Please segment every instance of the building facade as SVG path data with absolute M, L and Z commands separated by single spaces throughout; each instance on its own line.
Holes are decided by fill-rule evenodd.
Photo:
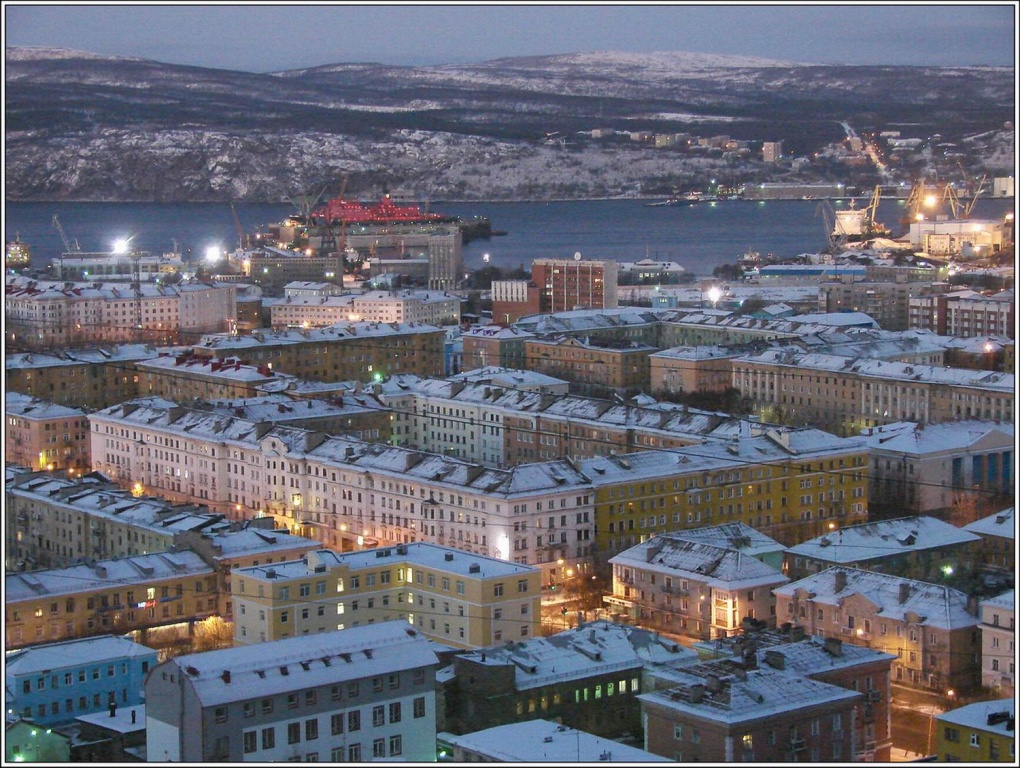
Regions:
M 311 637 L 296 637 L 250 646 L 176 657 L 157 666 L 145 681 L 147 759 L 165 762 L 359 762 L 385 758 L 429 763 L 435 760 L 436 706 L 435 684 L 436 656 L 425 638 L 400 622 L 389 622 Z
M 72 469 L 76 474 L 88 471 L 90 460 L 87 420 L 83 411 L 8 390 L 5 395 L 5 461 L 40 470 Z
M 982 643 L 982 685 L 1009 697 L 1015 692 L 1015 590 L 1011 589 L 999 595 L 980 602 Z

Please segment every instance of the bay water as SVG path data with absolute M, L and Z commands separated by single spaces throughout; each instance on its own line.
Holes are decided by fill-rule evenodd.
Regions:
M 465 268 L 474 270 L 487 264 L 507 270 L 528 266 L 535 258 L 571 258 L 578 251 L 584 259 L 676 261 L 694 275 L 710 275 L 716 266 L 733 262 L 748 250 L 789 259 L 803 253 L 816 253 L 827 247 L 826 225 L 817 200 L 778 200 L 763 202 L 732 200 L 686 206 L 647 206 L 641 199 L 552 202 L 431 202 L 430 210 L 466 218 L 489 217 L 493 229 L 507 234 L 470 242 L 464 246 Z M 5 242 L 17 235 L 32 248 L 33 266 L 41 268 L 64 251 L 63 237 L 53 221 L 55 215 L 69 241 L 76 241 L 82 251 L 109 251 L 115 239 L 130 237 L 133 249 L 165 254 L 176 247 L 185 259 L 199 259 L 210 246 L 232 251 L 238 245 L 238 232 L 229 203 L 158 204 L 154 203 L 6 202 L 3 227 Z M 242 231 L 249 233 L 296 211 L 291 204 L 235 204 Z M 886 198 L 880 201 L 876 218 L 899 235 L 904 211 L 904 201 Z M 978 199 L 973 217 L 998 219 L 1015 205 L 1013 199 Z M 830 201 L 835 209 L 867 206 L 867 199 Z

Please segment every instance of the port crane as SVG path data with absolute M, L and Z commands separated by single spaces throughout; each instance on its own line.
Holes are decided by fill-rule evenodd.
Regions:
M 54 214 L 52 221 L 53 226 L 58 230 L 64 245 L 65 252 L 72 253 L 77 253 L 81 251 L 78 241 L 76 239 L 72 241 L 69 239 L 62 225 L 59 220 L 58 215 Z
M 244 249 L 244 232 L 238 216 L 234 202 L 230 201 L 230 208 L 234 225 L 238 236 L 238 249 Z

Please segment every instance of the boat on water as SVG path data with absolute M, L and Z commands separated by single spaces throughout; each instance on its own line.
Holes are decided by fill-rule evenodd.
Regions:
M 21 268 L 29 265 L 31 255 L 29 246 L 19 239 L 21 238 L 16 234 L 15 239 L 6 243 L 5 252 L 5 266 L 11 268 Z
M 682 206 L 688 206 L 703 202 L 715 202 L 722 199 L 718 195 L 699 191 L 691 191 L 681 194 L 675 194 L 664 200 L 655 202 L 645 203 L 645 207 Z

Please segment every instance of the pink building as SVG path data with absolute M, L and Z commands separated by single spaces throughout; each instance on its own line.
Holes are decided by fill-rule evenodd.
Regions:
M 5 461 L 40 470 L 72 469 L 84 472 L 90 468 L 90 444 L 88 422 L 83 411 L 35 398 L 25 394 L 8 391 L 5 396 Z

